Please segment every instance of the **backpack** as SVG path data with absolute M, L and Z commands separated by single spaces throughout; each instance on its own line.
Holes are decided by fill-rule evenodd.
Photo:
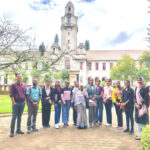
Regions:
M 30 94 L 31 96 L 31 91 L 32 87 L 31 86 L 29 88 Z M 39 93 L 40 96 L 40 87 L 38 87 Z

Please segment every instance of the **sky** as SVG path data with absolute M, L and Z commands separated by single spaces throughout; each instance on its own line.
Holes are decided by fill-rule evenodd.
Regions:
M 78 36 L 78 45 L 80 42 L 84 43 L 86 39 L 90 41 L 90 50 L 103 50 L 107 49 L 111 50 L 116 49 L 122 50 L 131 49 L 147 49 L 148 44 L 145 39 L 147 33 L 148 19 L 147 10 L 148 4 L 147 0 L 71 0 L 75 7 L 75 15 L 78 16 L 78 29 L 79 27 Z M 60 28 L 61 24 L 61 17 L 64 16 L 65 6 L 69 0 L 0 0 L 0 16 L 5 16 L 11 18 L 15 23 L 19 24 L 21 28 L 25 29 L 32 27 L 33 34 L 36 38 L 36 43 L 38 46 L 41 42 L 45 43 L 46 47 L 50 47 L 54 41 L 54 37 L 56 33 L 59 35 L 59 43 L 61 40 L 61 32 Z

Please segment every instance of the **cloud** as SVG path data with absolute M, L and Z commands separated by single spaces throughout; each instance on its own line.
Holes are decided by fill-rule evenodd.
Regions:
M 78 26 L 79 30 L 78 35 L 78 43 L 84 42 L 87 38 L 90 42 L 91 49 L 147 49 L 147 44 L 145 38 L 147 31 L 146 29 L 148 24 L 147 9 L 147 0 L 123 0 L 125 1 L 117 0 L 72 0 L 75 7 L 75 14 L 79 17 L 78 22 Z M 61 41 L 61 29 L 60 31 L 61 23 L 61 17 L 64 16 L 65 6 L 69 0 L 6 0 L 0 0 L 0 16 L 4 15 L 10 17 L 23 28 L 31 27 L 36 35 L 36 42 L 38 46 L 43 40 L 46 45 L 50 47 L 53 42 L 54 37 L 57 32 Z

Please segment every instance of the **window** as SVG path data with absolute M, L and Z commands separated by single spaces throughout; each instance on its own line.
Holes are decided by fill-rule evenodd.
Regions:
M 80 62 L 80 70 L 83 70 L 83 62 Z
M 70 40 L 68 40 L 68 45 L 70 42 Z
M 70 50 L 70 47 L 68 45 L 68 50 Z
M 70 61 L 69 60 L 65 60 L 65 69 L 70 69 Z
M 55 48 L 53 48 L 53 54 L 55 54 Z
M 98 70 L 99 70 L 99 64 L 97 62 L 95 65 L 95 69 Z
M 67 18 L 67 23 L 70 24 L 71 22 L 71 16 L 69 14 Z
M 92 70 L 92 68 L 91 63 L 88 63 L 88 70 Z
M 103 63 L 103 70 L 106 70 L 106 63 Z
M 112 68 L 113 64 L 114 63 L 110 63 L 110 70 Z
M 68 32 L 68 37 L 70 34 L 70 32 Z
M 68 11 L 71 11 L 71 8 L 69 6 Z

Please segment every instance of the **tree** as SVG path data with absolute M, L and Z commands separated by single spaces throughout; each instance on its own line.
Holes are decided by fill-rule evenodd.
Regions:
M 86 40 L 85 43 L 85 49 L 88 50 L 90 49 L 90 44 L 89 40 Z
M 150 51 L 145 51 L 139 59 L 139 61 L 140 65 L 147 68 L 148 69 L 150 69 Z
M 116 65 L 111 68 L 111 70 L 110 74 L 112 79 L 115 80 L 123 80 L 128 79 L 132 81 L 136 78 L 136 74 L 137 70 L 135 61 L 128 55 L 124 55 L 123 54 L 122 59 L 119 60 Z
M 41 56 L 44 56 L 45 51 L 46 51 L 45 47 L 44 42 L 42 42 L 39 47 L 39 50 L 41 54 Z
M 25 62 L 29 61 L 33 59 L 34 55 L 30 50 L 33 49 L 34 47 L 34 40 L 29 36 L 31 31 L 31 29 L 28 29 L 24 30 L 19 27 L 20 26 L 16 24 L 11 20 L 9 18 L 1 17 L 0 20 L 0 55 L 1 59 L 3 59 L 0 63 L 0 70 L 4 70 L 10 68 L 8 67 L 13 67 L 13 65 L 15 65 L 17 66 L 22 63 Z M 29 54 L 29 50 L 30 52 L 30 56 Z
M 63 81 L 69 80 L 69 72 L 67 70 L 63 70 L 61 74 L 61 77 Z
M 56 34 L 54 39 L 54 43 L 60 44 L 59 43 L 59 41 L 58 34 Z

